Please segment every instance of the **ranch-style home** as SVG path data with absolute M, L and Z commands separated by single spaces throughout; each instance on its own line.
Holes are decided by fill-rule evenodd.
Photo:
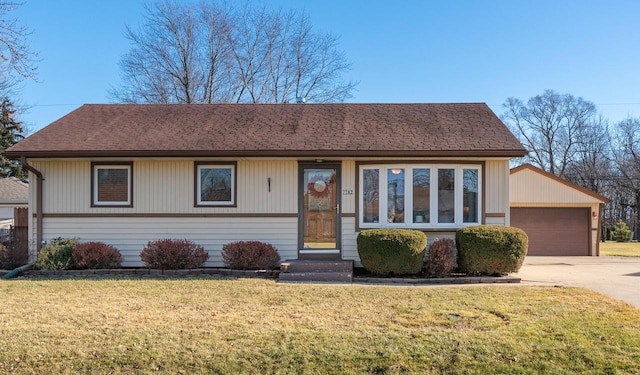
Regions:
M 206 266 L 223 266 L 220 255 L 223 244 L 241 240 L 259 240 L 275 245 L 283 259 L 338 259 L 359 261 L 355 241 L 360 230 L 367 228 L 410 228 L 425 231 L 429 238 L 452 236 L 459 227 L 480 224 L 510 225 L 509 159 L 527 154 L 525 149 L 486 104 L 346 104 L 84 105 L 6 150 L 5 156 L 20 159 L 30 173 L 30 239 L 35 247 L 55 237 L 79 237 L 81 241 L 104 241 L 121 250 L 126 267 L 142 266 L 139 255 L 146 242 L 163 238 L 190 239 L 203 246 L 211 254 Z

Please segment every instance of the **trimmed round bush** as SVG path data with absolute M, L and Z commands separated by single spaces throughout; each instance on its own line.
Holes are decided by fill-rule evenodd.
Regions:
M 141 259 L 147 267 L 161 270 L 170 269 L 189 269 L 202 267 L 209 257 L 209 256 L 202 246 L 196 244 L 192 241 L 188 240 L 166 239 L 151 241 L 145 246 L 140 255 Z
M 398 229 L 372 229 L 361 231 L 357 238 L 357 248 L 360 259 L 364 268 L 370 272 L 379 275 L 402 275 L 417 274 L 422 270 L 427 240 L 425 233 L 416 230 Z
M 456 241 L 458 252 L 458 265 L 461 271 L 471 274 L 492 275 L 502 275 L 517 272 L 523 264 L 528 248 L 528 238 L 525 232 L 520 228 L 485 225 L 460 228 L 456 233 Z
M 64 238 L 58 237 L 48 242 L 39 253 L 34 266 L 36 269 L 47 270 L 64 270 L 73 268 L 72 252 L 78 243 L 79 238 Z
M 79 269 L 107 269 L 120 268 L 123 260 L 120 252 L 114 247 L 102 242 L 88 242 L 79 244 L 72 250 L 72 259 L 74 264 L 74 268 Z
M 252 270 L 269 269 L 277 268 L 280 264 L 280 257 L 275 247 L 270 244 L 258 241 L 238 241 L 223 245 L 221 255 L 223 263 L 228 267 L 234 269 Z
M 451 239 L 435 239 L 429 248 L 426 265 L 426 272 L 429 277 L 444 277 L 448 275 L 457 268 L 456 249 L 455 242 Z

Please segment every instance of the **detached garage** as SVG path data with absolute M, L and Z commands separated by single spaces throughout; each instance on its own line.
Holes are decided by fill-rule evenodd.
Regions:
M 610 201 L 608 198 L 578 186 L 529 164 L 526 164 L 511 170 L 510 179 L 510 220 L 511 226 L 523 229 L 529 237 L 529 249 L 527 255 L 552 256 L 599 256 L 599 238 L 601 205 Z

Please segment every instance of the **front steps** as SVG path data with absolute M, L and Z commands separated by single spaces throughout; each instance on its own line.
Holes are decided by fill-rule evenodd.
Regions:
M 281 270 L 279 277 L 279 282 L 302 283 L 351 283 L 353 279 L 353 261 L 349 260 L 289 260 L 281 263 Z

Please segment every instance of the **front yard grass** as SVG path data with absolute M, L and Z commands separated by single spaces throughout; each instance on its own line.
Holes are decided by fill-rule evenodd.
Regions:
M 637 373 L 640 360 L 640 310 L 596 293 L 578 288 L 505 286 L 433 287 L 340 285 L 295 285 L 255 279 L 223 280 L 197 278 L 160 280 L 100 279 L 59 280 L 23 279 L 0 281 L 0 373 L 25 374 L 69 374 L 73 373 L 126 374 L 168 373 L 177 374 L 207 373 L 356 374 L 432 373 L 437 374 L 563 374 L 570 373 L 614 374 Z
M 622 242 L 609 241 L 605 242 L 600 242 L 600 256 L 612 256 L 635 257 L 640 257 L 640 242 Z

